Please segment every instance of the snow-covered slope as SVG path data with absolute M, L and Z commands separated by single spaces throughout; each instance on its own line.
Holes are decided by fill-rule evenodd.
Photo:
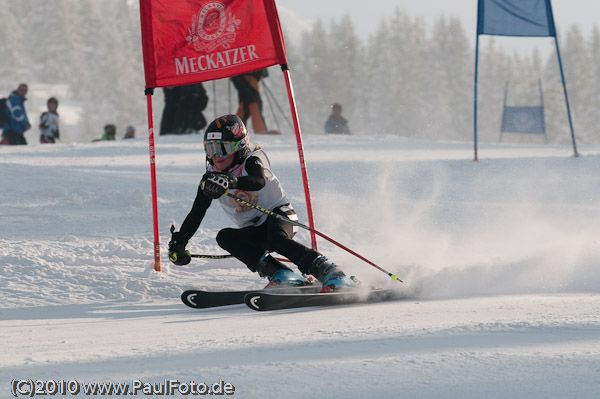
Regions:
M 171 223 L 180 224 L 190 208 L 204 167 L 201 137 L 157 137 L 157 163 L 160 223 L 164 272 L 152 270 L 152 225 L 147 141 L 140 139 L 118 142 L 0 148 L 0 340 L 4 343 L 0 371 L 0 396 L 9 397 L 12 379 L 76 380 L 82 382 L 150 383 L 173 379 L 213 384 L 221 379 L 235 386 L 235 398 L 308 397 L 363 398 L 368 396 L 442 398 L 569 397 L 594 398 L 600 388 L 600 300 L 599 245 L 600 187 L 598 180 L 600 148 L 581 148 L 582 157 L 573 158 L 569 147 L 489 145 L 480 149 L 480 162 L 474 164 L 469 143 L 416 141 L 392 136 L 360 137 L 306 136 L 305 147 L 317 229 L 400 276 L 410 300 L 335 308 L 258 313 L 241 306 L 199 311 L 186 308 L 178 300 L 183 288 L 229 289 L 261 287 L 265 282 L 233 260 L 195 260 L 187 267 L 170 266 L 165 253 Z M 256 138 L 267 152 L 303 223 L 307 220 L 294 138 L 285 136 Z M 222 253 L 213 239 L 220 227 L 232 225 L 215 205 L 188 247 L 194 253 Z M 319 241 L 321 251 L 366 282 L 387 283 L 387 276 L 329 243 Z M 306 243 L 309 235 L 301 231 L 297 238 Z

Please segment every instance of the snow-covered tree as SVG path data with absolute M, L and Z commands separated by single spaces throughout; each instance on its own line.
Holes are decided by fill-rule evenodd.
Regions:
M 286 34 L 287 53 L 302 129 L 305 134 L 321 134 L 332 103 L 341 102 L 353 133 L 383 133 L 430 138 L 471 140 L 473 131 L 473 96 L 474 50 L 460 20 L 453 17 L 440 17 L 432 26 L 400 9 L 381 19 L 380 27 L 364 42 L 358 36 L 348 15 L 331 21 L 318 21 L 298 39 Z M 119 136 L 129 123 L 142 129 L 146 123 L 143 70 L 138 1 L 119 0 L 54 0 L 50 2 L 35 0 L 0 0 L 0 33 L 6 45 L 0 48 L 0 87 L 4 96 L 20 82 L 30 83 L 30 107 L 38 109 L 44 105 L 39 97 L 40 88 L 62 87 L 59 110 L 71 110 L 78 118 L 62 132 L 65 141 L 87 141 L 101 136 L 104 123 L 116 123 Z M 570 142 L 570 135 L 558 62 L 554 52 L 546 58 L 533 46 L 530 53 L 505 53 L 491 37 L 480 45 L 478 99 L 478 128 L 480 140 L 496 141 L 499 133 L 505 84 L 509 81 L 509 104 L 534 105 L 539 103 L 538 78 L 542 77 L 547 129 L 551 142 Z M 595 132 L 600 121 L 600 113 L 597 106 L 600 98 L 600 30 L 596 27 L 588 39 L 578 26 L 573 26 L 561 42 L 561 49 L 576 135 L 590 142 L 599 140 Z M 262 88 L 263 113 L 269 128 L 291 132 L 288 99 L 280 68 L 274 65 Z M 210 99 L 205 115 L 207 119 L 237 110 L 237 93 L 227 79 L 204 83 Z M 160 123 L 163 96 L 160 88 L 154 97 L 155 124 Z M 43 94 L 55 95 L 47 90 Z
M 569 93 L 569 98 L 574 126 L 577 131 L 586 131 L 589 127 L 586 121 L 589 110 L 592 105 L 588 101 L 589 96 L 588 93 L 593 77 L 593 68 L 588 46 L 582 32 L 581 27 L 577 25 L 573 25 L 568 31 L 563 53 L 565 76 Z

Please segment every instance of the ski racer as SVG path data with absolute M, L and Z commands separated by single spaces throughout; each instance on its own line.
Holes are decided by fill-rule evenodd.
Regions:
M 225 115 L 214 120 L 207 128 L 204 135 L 207 169 L 201 180 L 192 208 L 177 232 L 173 232 L 169 247 L 169 259 L 176 265 L 190 264 L 191 257 L 185 246 L 196 232 L 213 200 L 218 200 L 224 210 L 239 228 L 225 228 L 219 231 L 216 237 L 218 245 L 245 264 L 250 270 L 269 280 L 265 288 L 288 286 L 302 286 L 310 283 L 304 275 L 313 275 L 323 286 L 321 292 L 325 292 L 348 289 L 356 286 L 355 281 L 349 277 L 337 266 L 320 253 L 293 240 L 297 228 L 292 224 L 245 205 L 228 196 L 229 192 L 261 208 L 298 222 L 298 218 L 279 181 L 272 171 L 268 156 L 259 146 L 250 143 L 247 128 L 237 115 Z M 276 252 L 286 257 L 295 264 L 303 275 L 293 271 L 272 256 L 269 252 Z

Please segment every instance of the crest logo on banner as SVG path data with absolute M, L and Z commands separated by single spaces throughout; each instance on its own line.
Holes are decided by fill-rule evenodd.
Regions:
M 274 0 L 140 0 L 140 5 L 144 67 L 147 87 L 169 87 L 190 84 L 234 76 L 278 64 L 282 65 L 287 64 L 281 31 Z
M 230 48 L 236 37 L 236 30 L 238 30 L 241 24 L 241 20 L 236 18 L 234 14 L 230 12 L 228 13 L 225 4 L 215 1 L 204 5 L 197 14 L 193 15 L 192 20 L 192 24 L 188 31 L 187 41 L 192 44 L 196 52 L 210 53 L 220 46 L 226 49 Z

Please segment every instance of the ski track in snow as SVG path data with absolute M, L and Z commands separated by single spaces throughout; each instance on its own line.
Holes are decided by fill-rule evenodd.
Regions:
M 390 136 L 304 137 L 316 228 L 405 280 L 398 283 L 322 239 L 319 249 L 368 284 L 394 284 L 412 299 L 376 304 L 258 313 L 241 306 L 196 311 L 179 302 L 179 294 L 188 287 L 218 290 L 260 288 L 265 282 L 234 260 L 195 260 L 187 267 L 170 265 L 166 255 L 170 224 L 180 225 L 191 206 L 204 166 L 201 136 L 157 137 L 158 199 L 163 271 L 154 273 L 148 147 L 144 139 L 103 143 L 0 148 L 0 341 L 5 342 L 0 368 L 0 397 L 8 397 L 12 378 L 127 382 L 136 379 L 160 381 L 166 378 L 212 382 L 222 379 L 236 386 L 235 398 L 315 397 L 530 398 L 595 398 L 600 388 L 600 239 L 600 186 L 597 181 L 600 148 L 580 148 L 581 158 L 572 158 L 568 147 L 548 146 L 483 145 L 478 163 L 472 162 L 469 143 L 420 141 Z M 302 222 L 307 220 L 294 137 L 259 137 Z M 213 239 L 220 227 L 231 225 L 216 203 L 188 247 L 194 253 L 222 253 Z M 310 235 L 301 230 L 297 239 L 308 244 Z

